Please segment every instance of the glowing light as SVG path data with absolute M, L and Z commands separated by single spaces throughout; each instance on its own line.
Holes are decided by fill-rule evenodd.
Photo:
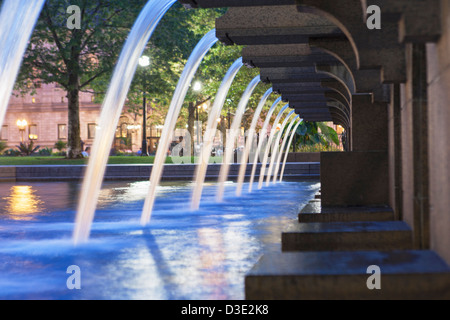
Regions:
M 198 81 L 194 83 L 193 90 L 197 92 L 198 92 L 202 90 L 202 86 L 201 82 Z
M 137 130 L 141 128 L 141 126 L 139 125 L 128 125 L 127 128 L 127 130 Z
M 43 202 L 35 194 L 36 191 L 30 186 L 14 186 L 10 188 L 11 192 L 9 196 L 3 199 L 7 201 L 6 211 L 7 210 L 9 216 L 14 220 L 21 220 L 26 221 L 33 220 L 32 215 L 38 213 L 42 211 L 42 206 Z
M 26 120 L 24 119 L 22 120 L 18 120 L 17 123 L 16 123 L 20 130 L 24 130 L 25 128 L 28 124 Z
M 147 56 L 142 56 L 139 60 L 139 65 L 142 67 L 148 67 L 150 64 L 150 58 Z

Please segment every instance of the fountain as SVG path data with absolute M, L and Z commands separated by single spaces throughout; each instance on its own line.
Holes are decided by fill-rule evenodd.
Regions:
M 241 196 L 242 192 L 243 185 L 245 177 L 245 172 L 247 167 L 247 163 L 249 159 L 250 151 L 252 147 L 254 141 L 254 137 L 256 132 L 256 126 L 260 118 L 261 112 L 273 90 L 274 89 L 270 88 L 266 92 L 261 99 L 256 109 L 255 110 L 251 125 L 248 134 L 246 144 L 243 155 L 241 161 L 238 178 L 236 192 L 236 196 Z
M 193 213 L 187 209 L 191 188 L 190 183 L 160 183 L 163 165 L 170 137 L 191 81 L 204 56 L 217 41 L 214 30 L 207 33 L 192 52 L 175 91 L 166 120 L 150 181 L 126 182 L 106 181 L 101 189 L 110 147 L 122 108 L 139 59 L 158 22 L 175 1 L 152 0 L 144 8 L 135 23 L 122 51 L 103 104 L 99 127 L 81 190 L 76 182 L 48 182 L 28 183 L 25 187 L 7 183 L 0 184 L 1 194 L 5 194 L 8 205 L 0 209 L 0 260 L 9 262 L 0 266 L 0 299 L 233 299 L 243 299 L 244 274 L 262 253 L 278 246 L 277 235 L 281 234 L 282 222 L 288 222 L 318 189 L 318 185 L 313 183 L 284 183 L 264 191 L 264 198 L 257 192 L 236 197 L 227 188 L 222 195 L 233 200 L 232 205 L 215 203 L 216 186 L 203 186 L 213 136 L 217 127 L 217 119 L 232 82 L 242 65 L 241 58 L 234 63 L 223 80 L 210 115 L 201 161 L 196 173 L 199 202 L 202 192 L 209 209 Z M 0 15 L 0 118 L 3 122 L 11 81 L 15 79 L 26 43 L 45 0 L 5 0 Z M 256 126 L 263 108 L 272 92 L 270 88 L 264 95 L 255 111 L 241 165 L 239 178 L 241 190 Z M 74 265 L 78 266 L 83 275 L 83 291 L 69 290 L 64 271 Z M 238 127 L 249 98 L 259 81 L 257 76 L 249 85 L 239 104 L 233 123 L 233 130 Z M 267 129 L 272 116 L 282 98 L 278 98 L 269 110 L 261 136 L 267 136 Z M 87 242 L 92 231 L 92 238 L 88 245 L 74 247 L 72 243 L 79 244 Z M 98 223 L 92 225 L 98 201 Z M 264 137 L 258 143 L 258 155 L 263 149 Z M 149 222 L 153 212 L 152 228 L 141 228 Z M 156 191 L 165 195 L 155 202 Z M 227 178 L 227 169 L 224 165 L 222 177 Z M 226 158 L 230 157 L 231 149 L 227 148 Z M 135 217 L 142 209 L 141 220 Z M 80 195 L 78 204 L 72 200 Z M 281 153 L 276 164 L 280 165 Z M 72 222 L 75 214 L 75 230 Z M 233 241 L 233 246 L 224 245 Z
M 297 129 L 302 122 L 302 120 L 298 122 L 292 131 L 293 132 L 290 137 L 289 140 L 287 147 L 286 152 L 284 156 L 283 164 L 282 169 L 280 173 L 280 177 L 279 181 L 282 182 L 283 180 L 284 173 L 288 155 L 291 145 Z
M 280 167 L 281 161 L 281 159 L 283 155 L 283 151 L 291 134 L 291 129 L 292 129 L 297 119 L 299 119 L 299 118 L 298 114 L 290 123 L 287 129 L 286 130 L 282 143 L 280 147 L 275 167 L 273 177 L 273 183 L 276 183 Z M 290 146 L 288 146 L 287 150 L 284 151 L 288 154 L 290 147 Z M 293 135 L 296 133 L 294 132 L 292 134 Z
M 216 198 L 218 202 L 223 201 L 223 197 L 225 185 L 225 182 L 228 177 L 230 163 L 234 154 L 233 149 L 234 144 L 237 137 L 243 116 L 247 105 L 251 95 L 256 87 L 260 82 L 260 76 L 258 75 L 250 82 L 243 95 L 237 107 L 227 142 L 224 157 L 219 176 L 218 189 Z
M 258 189 L 261 189 L 263 185 L 263 179 L 264 181 L 266 167 L 269 156 L 270 149 L 272 145 L 273 140 L 276 133 L 276 128 L 278 125 L 281 118 L 290 105 L 286 104 L 280 111 L 275 120 L 272 126 L 272 128 L 268 141 L 267 148 L 265 149 L 264 156 L 262 162 L 259 179 Z
M 162 133 L 151 174 L 150 183 L 150 188 L 144 206 L 141 219 L 141 225 L 147 225 L 150 221 L 156 195 L 156 189 L 160 182 L 163 168 L 167 155 L 166 151 L 169 147 L 171 134 L 175 128 L 177 120 L 190 84 L 201 62 L 208 51 L 218 40 L 215 35 L 215 29 L 213 29 L 203 37 L 192 53 L 185 67 L 178 84 L 171 102 Z
M 260 132 L 258 146 L 257 145 L 256 155 L 253 162 L 251 174 L 249 183 L 249 187 L 248 191 L 252 193 L 252 188 L 256 171 L 258 161 L 258 157 L 261 151 L 264 142 L 265 142 L 267 134 L 267 129 L 271 118 L 273 113 L 278 105 L 282 100 L 282 98 L 280 97 L 276 99 L 276 100 L 273 104 L 271 108 L 270 108 L 265 120 L 262 130 Z
M 77 211 L 76 223 L 73 238 L 75 244 L 87 242 L 95 212 L 96 207 L 109 155 L 110 149 L 128 91 L 137 68 L 138 62 L 144 50 L 146 45 L 159 22 L 167 11 L 177 0 L 163 0 L 161 1 L 149 1 L 142 10 L 133 27 L 122 50 L 119 60 L 117 64 L 105 98 L 103 104 L 99 122 L 99 128 L 93 145 L 91 154 L 83 183 L 82 190 Z
M 217 124 L 218 126 L 217 120 L 219 117 L 229 90 L 236 75 L 243 65 L 242 58 L 238 58 L 229 69 L 224 78 L 216 96 L 214 103 L 209 115 L 207 127 L 203 140 L 204 142 L 203 147 L 200 153 L 201 154 L 199 163 L 196 169 L 195 178 L 195 187 L 192 195 L 191 210 L 199 210 L 203 187 L 211 153 L 214 137 L 216 134 Z
M 2 127 L 8 105 L 20 67 L 24 55 L 30 38 L 40 13 L 46 0 L 4 0 L 1 8 L 0 17 L 0 111 L 0 129 Z
M 295 110 L 292 110 L 286 117 L 283 122 L 282 124 L 279 132 L 277 132 L 275 141 L 273 145 L 272 153 L 270 159 L 270 163 L 267 174 L 266 186 L 269 186 L 272 173 L 273 168 L 274 170 L 274 165 L 275 161 L 277 158 L 280 141 L 283 133 L 283 131 L 289 120 L 295 112 Z

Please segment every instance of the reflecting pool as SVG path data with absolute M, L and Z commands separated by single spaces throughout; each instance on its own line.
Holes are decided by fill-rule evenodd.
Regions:
M 225 192 L 225 201 L 219 204 L 215 203 L 216 184 L 206 184 L 200 211 L 189 211 L 193 183 L 165 183 L 160 186 L 150 227 L 142 228 L 139 221 L 149 182 L 140 182 L 105 182 L 102 191 L 89 243 L 75 248 L 71 239 L 80 184 L 65 182 L 37 183 L 0 183 L 0 299 L 185 299 L 190 300 L 207 299 L 244 299 L 244 277 L 264 252 L 280 250 L 281 232 L 290 224 L 296 223 L 299 209 L 311 199 L 321 186 L 316 182 L 283 182 L 238 198 L 234 196 L 236 185 L 228 182 Z M 68 290 L 68 267 L 74 265 L 80 268 L 81 290 Z

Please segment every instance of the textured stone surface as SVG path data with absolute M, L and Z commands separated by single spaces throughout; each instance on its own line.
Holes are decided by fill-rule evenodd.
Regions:
M 352 101 L 353 101 L 352 110 L 352 124 L 353 134 L 352 139 L 354 151 L 388 151 L 388 114 L 387 104 L 383 103 L 372 103 L 370 95 L 354 95 Z
M 394 209 L 396 220 L 402 220 L 402 175 L 401 142 L 401 137 L 400 96 L 400 89 L 399 85 L 393 85 L 391 92 L 391 101 L 388 108 L 388 121 L 389 143 L 389 192 L 390 206 Z
M 428 96 L 429 100 L 428 107 L 429 117 L 428 121 L 429 125 L 429 150 L 430 184 L 430 219 L 431 247 L 450 263 L 450 222 L 450 167 L 449 163 L 450 155 L 450 129 L 449 125 L 450 121 L 450 21 L 450 1 L 442 1 L 441 20 L 443 24 L 443 34 L 440 40 L 437 44 L 428 44 L 427 49 L 428 71 Z
M 326 18 L 341 28 L 351 43 L 357 59 L 358 68 L 365 69 L 375 69 L 382 66 L 382 81 L 388 83 L 400 83 L 406 81 L 406 64 L 404 52 L 404 46 L 398 41 L 399 29 L 399 25 L 397 21 L 384 20 L 381 30 L 369 30 L 366 26 L 360 0 L 343 0 L 339 1 L 317 0 L 297 0 L 298 10 L 302 12 L 313 13 Z
M 276 44 L 308 43 L 309 36 L 322 36 L 326 37 L 340 35 L 342 34 L 338 27 L 334 25 L 326 19 L 315 15 L 298 12 L 295 5 L 293 6 L 279 6 L 230 8 L 226 14 L 216 20 L 216 35 L 220 40 L 226 44 L 251 45 Z
M 309 252 L 283 253 L 264 255 L 247 275 L 245 282 L 246 299 L 251 300 L 313 300 L 332 299 L 336 300 L 349 299 L 450 299 L 450 269 L 441 258 L 431 251 L 397 251 L 375 252 Z M 370 275 L 366 271 L 370 265 L 380 266 L 381 272 L 381 290 L 368 290 L 367 281 Z
M 300 223 L 291 227 L 282 234 L 282 251 L 341 251 L 364 250 L 383 250 L 406 249 L 412 249 L 412 234 L 411 230 L 406 223 L 397 221 L 391 221 L 387 222 L 344 222 L 322 223 Z
M 394 212 L 390 207 L 384 206 L 348 207 L 322 207 L 321 201 L 310 201 L 301 211 L 298 216 L 300 223 L 329 222 L 373 221 L 389 221 L 394 220 Z
M 368 5 L 377 5 L 381 8 L 385 19 L 396 21 L 400 21 L 400 26 L 399 35 L 400 41 L 419 43 L 433 42 L 437 41 L 441 33 L 440 4 L 440 0 L 394 0 L 372 0 L 368 2 L 365 0 L 361 0 L 363 12 L 367 12 Z
M 389 202 L 388 185 L 388 161 L 387 152 L 351 152 L 333 153 L 325 152 L 321 154 L 321 169 L 322 203 L 323 206 L 356 206 L 387 205 Z

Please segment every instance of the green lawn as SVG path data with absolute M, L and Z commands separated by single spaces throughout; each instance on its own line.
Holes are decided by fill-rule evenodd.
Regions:
M 0 156 L 0 166 L 9 165 L 80 165 L 87 164 L 88 159 L 82 159 L 70 160 L 63 157 L 45 157 L 41 156 L 33 157 L 34 156 L 27 157 L 8 157 Z M 113 156 L 109 158 L 108 164 L 153 164 L 154 160 L 153 156 L 148 157 L 130 156 Z M 223 158 L 215 157 L 210 158 L 210 163 L 215 162 L 221 163 L 222 159 Z M 173 163 L 171 159 L 167 158 L 165 162 L 169 164 Z M 190 159 L 186 157 L 186 160 Z

